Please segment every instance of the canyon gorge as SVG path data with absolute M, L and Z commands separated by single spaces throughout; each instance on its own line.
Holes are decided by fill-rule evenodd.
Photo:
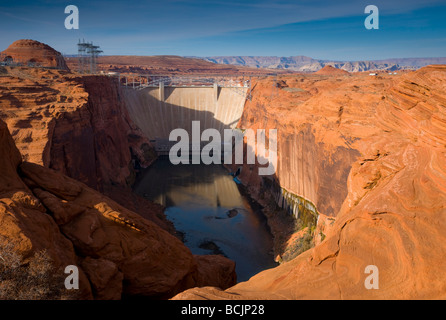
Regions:
M 117 76 L 77 74 L 73 61 L 61 62 L 58 52 L 36 41 L 20 39 L 4 52 L 13 57 L 15 47 L 28 47 L 28 57 L 20 58 L 49 64 L 46 69 L 21 66 L 0 66 L 0 222 L 0 245 L 12 244 L 15 252 L 29 262 L 35 253 L 44 249 L 60 274 L 66 265 L 78 265 L 80 272 L 79 299 L 116 299 L 138 297 L 158 299 L 444 299 L 446 295 L 445 259 L 446 193 L 446 65 L 430 65 L 414 71 L 378 72 L 376 76 L 361 72 L 351 73 L 328 66 L 314 73 L 286 73 L 270 76 L 250 68 L 218 65 L 195 59 L 164 57 L 143 65 L 137 57 L 125 64 L 125 58 L 104 57 L 103 71 L 127 72 L 155 69 L 184 75 L 199 71 L 252 75 L 249 100 L 224 87 L 215 95 L 214 88 L 166 88 L 162 97 L 157 89 L 148 88 L 139 90 L 122 87 Z M 234 262 L 219 254 L 195 255 L 182 243 L 181 236 L 163 212 L 164 207 L 134 193 L 132 188 L 142 169 L 150 167 L 158 158 L 153 139 L 166 138 L 172 128 L 190 125 L 191 120 L 201 120 L 207 127 L 247 129 L 277 129 L 278 161 L 274 176 L 258 175 L 259 164 L 226 165 L 229 173 L 240 169 L 240 186 L 263 208 L 274 243 L 274 259 L 281 265 L 260 272 L 248 280 L 237 283 Z M 366 290 L 364 268 L 375 264 L 379 269 L 379 290 Z M 256 148 L 247 142 L 245 148 Z

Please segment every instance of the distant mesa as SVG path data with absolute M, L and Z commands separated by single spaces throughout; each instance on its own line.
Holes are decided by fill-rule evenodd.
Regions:
M 0 55 L 1 61 L 4 62 L 14 63 L 25 66 L 32 66 L 56 68 L 58 69 L 69 70 L 61 53 L 49 46 L 38 41 L 27 39 L 22 39 L 14 42 L 5 50 Z
M 341 69 L 336 68 L 330 65 L 326 65 L 321 69 L 315 72 L 315 74 L 326 75 L 349 75 L 349 72 L 346 71 Z
M 401 58 L 369 61 L 365 60 L 353 61 L 343 61 L 315 59 L 305 56 L 293 56 L 289 57 L 271 56 L 214 56 L 210 57 L 200 57 L 200 58 L 213 63 L 219 64 L 241 66 L 264 69 L 298 72 L 314 72 L 319 70 L 328 65 L 340 69 L 351 72 L 375 71 L 380 70 L 384 71 L 409 70 L 417 69 L 432 64 L 446 64 L 446 57 L 426 58 Z

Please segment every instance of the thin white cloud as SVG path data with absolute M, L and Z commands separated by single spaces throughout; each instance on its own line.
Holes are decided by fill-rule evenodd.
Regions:
M 23 21 L 34 23 L 42 24 L 47 25 L 54 26 L 56 25 L 54 22 L 43 20 L 34 19 L 18 15 L 2 10 L 0 13 L 1 14 L 8 17 L 18 20 Z

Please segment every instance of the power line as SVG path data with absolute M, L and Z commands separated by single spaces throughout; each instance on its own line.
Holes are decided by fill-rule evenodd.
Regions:
M 97 58 L 102 51 L 99 46 L 93 44 L 93 42 L 87 43 L 83 38 L 82 43 L 79 38 L 78 49 L 79 73 L 88 73 L 95 74 L 97 71 Z

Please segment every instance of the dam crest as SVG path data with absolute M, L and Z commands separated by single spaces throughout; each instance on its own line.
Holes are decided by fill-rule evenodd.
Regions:
M 120 76 L 119 80 L 122 85 L 122 90 L 128 109 L 129 115 L 134 122 L 153 143 L 158 154 L 166 154 L 172 145 L 168 138 L 173 129 L 183 129 L 192 135 L 192 121 L 199 121 L 201 130 L 212 128 L 217 130 L 223 135 L 225 129 L 235 129 L 242 115 L 246 99 L 250 97 L 251 85 L 251 79 L 243 77 L 188 77 L 176 76 L 172 77 L 162 76 L 141 77 L 128 79 Z

